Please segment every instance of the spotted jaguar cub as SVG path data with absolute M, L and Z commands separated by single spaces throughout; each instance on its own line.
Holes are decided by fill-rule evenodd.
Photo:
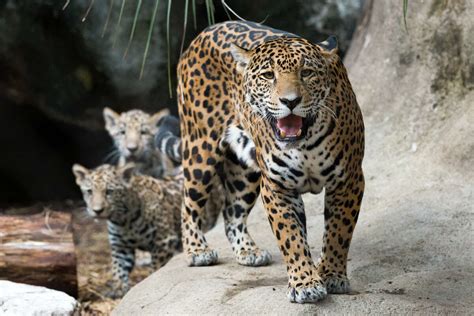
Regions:
M 129 162 L 133 162 L 137 169 L 138 173 L 145 175 L 149 175 L 155 178 L 160 178 L 166 175 L 170 175 L 175 171 L 174 164 L 160 154 L 154 147 L 154 138 L 158 130 L 160 120 L 169 115 L 169 109 L 164 109 L 154 114 L 150 115 L 140 110 L 132 110 L 119 114 L 108 108 L 104 108 L 103 113 L 106 129 L 113 139 L 119 159 L 118 165 L 122 166 Z
M 134 166 L 130 164 L 121 167 L 117 167 L 106 164 L 100 166 L 93 170 L 89 170 L 82 166 L 75 164 L 73 168 L 77 183 L 82 191 L 87 206 L 87 210 L 92 216 L 107 219 L 108 232 L 112 255 L 113 278 L 115 283 L 112 295 L 117 298 L 123 295 L 129 290 L 129 275 L 134 266 L 136 249 L 151 252 L 153 269 L 157 269 L 165 264 L 173 255 L 181 250 L 180 217 L 180 212 L 182 200 L 182 174 L 176 178 L 155 179 L 149 176 L 134 175 Z

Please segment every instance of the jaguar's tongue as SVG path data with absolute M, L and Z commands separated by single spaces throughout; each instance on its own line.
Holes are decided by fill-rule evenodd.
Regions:
M 283 118 L 277 120 L 277 126 L 280 138 L 291 137 L 297 137 L 301 135 L 302 131 L 303 121 L 302 117 L 292 114 L 289 115 Z

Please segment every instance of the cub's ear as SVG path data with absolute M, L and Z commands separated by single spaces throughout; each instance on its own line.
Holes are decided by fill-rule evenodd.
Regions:
M 132 163 L 128 163 L 121 167 L 118 167 L 118 172 L 119 176 L 126 185 L 128 186 L 131 184 L 131 180 L 135 173 L 135 165 Z
M 323 54 L 323 55 L 332 56 L 338 53 L 338 45 L 337 38 L 334 36 L 330 36 L 324 41 L 316 44 L 320 49 Z
M 81 185 L 85 178 L 89 173 L 89 170 L 86 168 L 78 164 L 74 164 L 72 168 L 72 170 L 74 174 L 76 179 L 76 183 L 79 185 Z
M 170 115 L 170 113 L 169 109 L 166 108 L 154 114 L 150 117 L 150 122 L 153 127 L 156 127 L 161 119 L 166 116 Z
M 237 71 L 242 74 L 245 68 L 248 64 L 250 60 L 250 51 L 240 47 L 235 44 L 231 44 L 231 53 L 236 63 Z
M 106 129 L 109 131 L 116 125 L 119 118 L 120 118 L 120 114 L 117 113 L 111 109 L 107 107 L 105 107 L 103 111 L 103 115 Z

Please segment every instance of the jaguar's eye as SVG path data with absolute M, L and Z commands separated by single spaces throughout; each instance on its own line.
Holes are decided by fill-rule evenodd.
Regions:
M 92 189 L 87 189 L 86 192 L 87 194 L 91 195 L 92 193 Z
M 141 130 L 141 134 L 144 135 L 144 134 L 148 134 L 148 131 L 146 130 Z
M 300 73 L 301 77 L 308 77 L 312 75 L 313 73 L 314 72 L 310 69 L 302 69 Z
M 120 130 L 119 133 L 120 135 L 124 135 L 125 134 L 125 130 Z
M 270 80 L 274 79 L 274 73 L 271 71 L 269 71 L 262 74 L 262 75 L 265 79 Z

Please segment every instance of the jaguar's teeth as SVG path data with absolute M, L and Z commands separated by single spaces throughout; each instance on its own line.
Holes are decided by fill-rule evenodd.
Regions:
M 301 136 L 302 132 L 302 131 L 303 130 L 299 129 L 296 135 L 297 137 Z
M 286 132 L 282 130 L 280 130 L 280 136 L 281 138 L 285 138 L 286 136 Z

